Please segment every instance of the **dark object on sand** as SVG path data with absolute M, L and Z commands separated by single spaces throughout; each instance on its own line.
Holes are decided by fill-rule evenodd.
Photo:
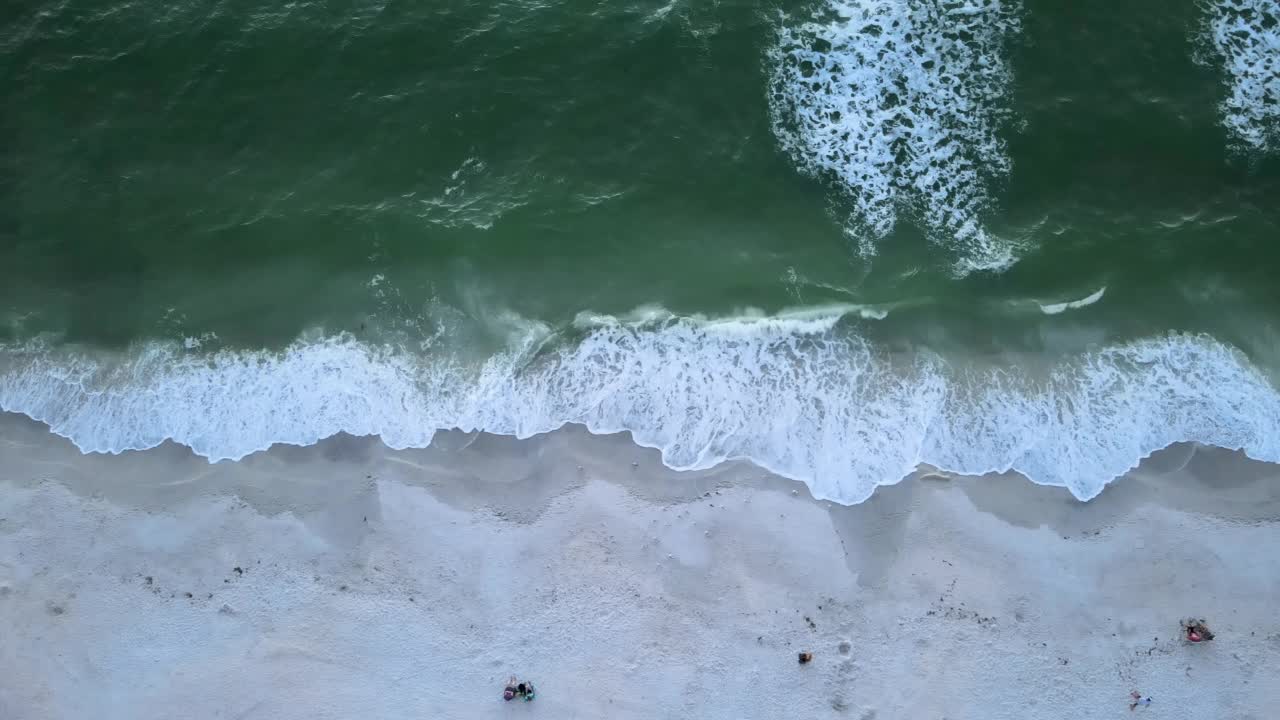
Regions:
M 800 652 L 798 655 L 798 662 L 801 664 L 806 664 L 810 662 L 813 658 L 812 653 L 808 652 Z
M 1215 636 L 1210 630 L 1203 619 L 1187 618 L 1182 621 L 1182 626 L 1186 640 L 1195 643 L 1213 640 Z

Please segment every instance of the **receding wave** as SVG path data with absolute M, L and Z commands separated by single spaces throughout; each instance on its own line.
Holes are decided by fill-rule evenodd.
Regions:
M 600 434 L 629 430 L 638 443 L 659 449 L 673 469 L 707 468 L 727 459 L 741 458 L 808 484 L 815 496 L 845 503 L 861 502 L 879 485 L 895 483 L 922 463 L 962 474 L 1016 469 L 1038 483 L 1065 487 L 1086 500 L 1153 451 L 1182 440 L 1243 450 L 1256 459 L 1280 462 L 1280 394 L 1239 352 L 1208 337 L 1174 335 L 1124 344 L 1063 361 L 1035 377 L 1016 367 L 961 369 L 954 358 L 886 353 L 856 334 L 856 325 L 820 319 L 751 318 L 703 322 L 671 317 L 629 323 L 595 315 L 591 322 L 549 337 L 543 326 L 485 362 L 472 363 L 359 341 L 347 335 L 300 339 L 282 351 L 200 351 L 155 341 L 119 355 L 34 343 L 0 349 L 0 408 L 39 419 L 86 451 L 114 452 L 152 447 L 171 438 L 213 461 L 239 458 L 277 443 L 309 444 L 336 433 L 376 435 L 395 448 L 426 446 L 437 429 L 457 428 L 526 437 L 577 422 Z
M 1234 142 L 1247 152 L 1268 152 L 1280 148 L 1280 8 L 1274 0 L 1215 0 L 1207 3 L 1205 34 L 1209 52 L 1205 60 L 1221 66 L 1227 93 L 1219 106 L 1223 125 Z
M 853 204 L 854 232 L 862 241 L 864 254 L 893 230 L 902 212 L 915 214 L 935 240 L 954 250 L 958 270 L 1001 269 L 1013 263 L 1012 248 L 983 229 L 979 219 L 990 206 L 989 186 L 1010 171 L 1010 160 L 998 129 L 1010 118 L 1011 72 L 1003 51 L 1008 38 L 1021 28 L 1016 2 L 981 0 L 965 3 L 940 3 L 929 0 L 830 0 L 802 23 L 786 17 L 769 60 L 773 65 L 769 96 L 774 131 L 782 147 L 806 173 L 833 179 Z

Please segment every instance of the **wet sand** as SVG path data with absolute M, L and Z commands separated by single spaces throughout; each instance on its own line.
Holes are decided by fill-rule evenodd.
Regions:
M 29 419 L 0 414 L 0 717 L 21 720 L 68 718 L 773 718 L 1113 718 L 1148 713 L 1164 718 L 1269 718 L 1280 705 L 1280 616 L 1280 469 L 1227 452 L 1179 445 L 1157 454 L 1089 504 L 1017 476 L 947 477 L 925 470 L 856 507 L 814 501 L 803 486 L 741 463 L 689 474 L 670 471 L 624 436 L 597 437 L 573 427 L 527 440 L 444 432 L 428 450 L 391 451 L 374 439 L 339 436 L 309 448 L 277 447 L 235 463 L 210 464 L 175 445 L 115 456 L 85 455 Z M 1190 613 L 1207 618 L 1218 639 L 1194 646 L 1179 639 L 1178 620 Z M 513 673 L 538 684 L 535 703 L 502 702 L 502 684 Z M 1152 706 L 1128 711 L 1131 689 L 1153 697 Z M 796 663 L 801 650 L 815 654 L 810 665 Z

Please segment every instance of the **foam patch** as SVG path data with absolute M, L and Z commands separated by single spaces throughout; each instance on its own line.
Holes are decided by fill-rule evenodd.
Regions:
M 1234 143 L 1243 151 L 1257 153 L 1276 151 L 1280 146 L 1280 6 L 1273 0 L 1216 0 L 1209 4 L 1204 34 L 1208 47 L 1208 54 L 1200 59 L 1221 66 L 1227 91 L 1219 106 L 1223 125 Z
M 893 230 L 902 215 L 912 215 L 936 241 L 953 251 L 958 272 L 1008 267 L 1014 260 L 1011 248 L 982 228 L 981 217 L 991 208 L 990 187 L 1010 172 L 1010 160 L 999 130 L 1010 120 L 1009 99 L 1012 75 L 1004 54 L 1005 43 L 1021 29 L 1017 4 L 1000 0 L 945 1 L 931 0 L 831 0 L 803 23 L 785 19 L 770 58 L 773 67 L 769 97 L 774 131 L 782 147 L 805 173 L 833 180 L 852 207 L 852 229 L 866 255 Z

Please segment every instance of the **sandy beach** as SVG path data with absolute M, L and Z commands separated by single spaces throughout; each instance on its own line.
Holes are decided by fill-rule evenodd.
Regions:
M 878 718 L 1271 718 L 1280 704 L 1280 618 L 1280 470 L 1222 451 L 1179 445 L 1155 455 L 1088 504 L 1012 475 L 953 479 L 924 471 L 852 508 L 813 500 L 801 485 L 739 463 L 696 473 L 675 473 L 623 436 L 593 437 L 576 426 L 528 440 L 445 432 L 426 450 L 391 451 L 375 439 L 339 436 L 309 448 L 277 447 L 235 463 L 212 464 L 175 445 L 119 455 L 84 455 L 36 422 L 0 415 L 0 711 L 7 720 L 79 718 Z M 1178 636 L 1180 617 L 1206 617 L 1218 638 L 1194 646 Z M 501 687 L 510 674 L 537 683 L 537 701 L 503 703 Z M 1150 706 L 1128 709 L 1132 690 L 1154 698 Z

